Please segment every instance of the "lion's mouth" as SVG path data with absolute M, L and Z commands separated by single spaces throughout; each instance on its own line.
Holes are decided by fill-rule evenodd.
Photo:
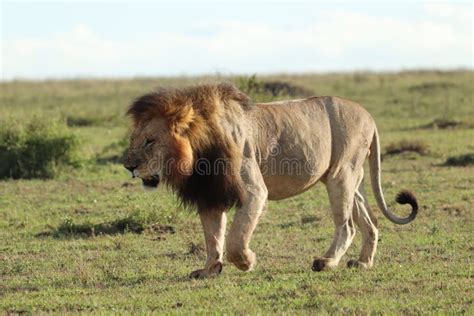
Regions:
M 159 175 L 154 175 L 149 178 L 145 179 L 142 179 L 142 182 L 145 187 L 147 187 L 156 188 L 158 185 L 160 181 L 160 179 Z

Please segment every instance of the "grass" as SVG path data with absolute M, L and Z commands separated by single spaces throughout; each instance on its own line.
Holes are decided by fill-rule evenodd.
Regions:
M 180 86 L 210 78 L 184 78 L 117 80 L 86 80 L 2 83 L 0 97 L 0 117 L 28 119 L 35 115 L 88 118 L 95 123 L 80 126 L 72 125 L 69 129 L 81 139 L 80 154 L 85 163 L 79 168 L 58 172 L 53 179 L 0 180 L 0 311 L 7 313 L 99 313 L 114 312 L 175 314 L 204 313 L 248 314 L 293 313 L 309 314 L 356 313 L 418 314 L 423 313 L 474 313 L 473 257 L 474 166 L 456 167 L 445 166 L 446 159 L 473 153 L 472 137 L 474 122 L 472 71 L 452 72 L 410 72 L 379 74 L 369 73 L 258 77 L 262 80 L 287 82 L 322 95 L 338 95 L 361 102 L 373 115 L 378 125 L 382 148 L 414 136 L 429 147 L 429 152 L 412 160 L 405 155 L 387 155 L 383 162 L 382 182 L 386 198 L 390 202 L 401 188 L 410 188 L 419 195 L 420 213 L 415 222 L 407 226 L 397 226 L 389 222 L 376 210 L 381 234 L 374 268 L 365 272 L 345 268 L 344 262 L 358 255 L 361 242 L 359 233 L 337 271 L 314 273 L 311 268 L 313 258 L 323 253 L 331 241 L 333 230 L 326 193 L 321 185 L 295 198 L 269 203 L 269 208 L 256 230 L 251 246 L 257 254 L 257 266 L 253 272 L 243 273 L 226 263 L 220 277 L 207 280 L 188 280 L 187 275 L 194 269 L 201 268 L 205 260 L 204 242 L 198 216 L 182 209 L 172 194 L 162 188 L 155 193 L 142 192 L 139 181 L 131 180 L 118 161 L 123 151 L 129 124 L 123 114 L 130 100 L 160 84 Z M 453 129 L 418 129 L 442 116 L 464 123 Z M 400 216 L 409 210 L 390 204 Z M 269 95 L 253 97 L 267 100 Z
M 100 124 L 101 121 L 100 118 L 85 117 L 81 116 L 69 115 L 66 118 L 66 122 L 67 126 L 72 127 L 76 126 L 79 127 L 89 126 L 96 125 Z

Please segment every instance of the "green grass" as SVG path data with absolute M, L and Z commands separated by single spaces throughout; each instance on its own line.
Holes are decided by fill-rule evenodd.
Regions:
M 198 217 L 182 209 L 172 194 L 162 188 L 156 193 L 143 193 L 138 181 L 130 179 L 117 159 L 122 153 L 129 126 L 124 114 L 129 101 L 159 84 L 180 86 L 209 78 L 190 78 L 117 80 L 87 80 L 2 83 L 0 97 L 0 116 L 26 120 L 36 115 L 63 119 L 71 116 L 89 124 L 70 124 L 71 131 L 81 139 L 80 153 L 85 162 L 82 167 L 61 172 L 53 179 L 0 180 L 0 311 L 16 313 L 62 312 L 207 313 L 250 314 L 291 313 L 398 313 L 474 313 L 473 254 L 474 166 L 445 166 L 446 159 L 473 153 L 474 146 L 473 72 L 408 72 L 384 74 L 362 73 L 348 74 L 259 76 L 260 80 L 286 81 L 321 95 L 339 95 L 362 103 L 373 115 L 378 125 L 383 149 L 402 140 L 418 140 L 430 148 L 424 156 L 409 152 L 383 157 L 383 186 L 386 198 L 391 201 L 400 189 L 409 188 L 417 193 L 421 211 L 415 222 L 406 226 L 396 226 L 384 218 L 378 210 L 380 240 L 374 268 L 368 271 L 349 270 L 343 263 L 357 256 L 361 245 L 359 233 L 338 270 L 320 273 L 310 271 L 313 258 L 323 253 L 330 244 L 333 230 L 325 188 L 320 185 L 300 196 L 279 202 L 271 202 L 255 233 L 251 246 L 257 254 L 257 266 L 253 272 L 243 273 L 227 263 L 220 277 L 207 280 L 190 280 L 186 277 L 192 270 L 202 267 L 205 257 L 203 236 Z M 460 122 L 456 128 L 425 128 L 438 119 Z M 401 215 L 409 210 L 396 208 Z

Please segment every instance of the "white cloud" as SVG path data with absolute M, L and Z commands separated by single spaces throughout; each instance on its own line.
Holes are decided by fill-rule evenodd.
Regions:
M 426 13 L 431 14 L 429 15 L 445 18 L 453 18 L 458 20 L 460 19 L 464 20 L 468 20 L 468 21 L 472 19 L 473 11 L 473 7 L 472 3 L 462 3 L 452 4 L 444 2 L 433 2 L 429 3 L 424 3 L 423 7 Z
M 115 76 L 211 73 L 217 71 L 240 73 L 294 71 L 294 72 L 361 69 L 392 69 L 412 67 L 472 67 L 472 14 L 455 7 L 426 6 L 425 10 L 434 17 L 415 20 L 406 20 L 345 12 L 326 12 L 313 22 L 297 28 L 288 28 L 277 23 L 261 22 L 245 22 L 237 20 L 213 21 L 196 25 L 205 35 L 164 31 L 137 37 L 133 39 L 113 40 L 99 35 L 86 25 L 80 25 L 69 31 L 58 33 L 48 38 L 22 38 L 3 42 L 3 78 L 30 77 Z M 440 19 L 437 12 L 444 12 Z

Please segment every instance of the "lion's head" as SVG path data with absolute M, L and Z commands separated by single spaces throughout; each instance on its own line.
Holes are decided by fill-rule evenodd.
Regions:
M 229 132 L 220 123 L 223 116 L 239 121 L 239 112 L 249 108 L 250 102 L 247 96 L 230 84 L 220 84 L 216 85 L 202 85 L 180 89 L 161 89 L 143 96 L 133 102 L 127 113 L 133 120 L 133 130 L 131 135 L 129 151 L 124 164 L 135 176 L 141 178 L 145 187 L 156 187 L 162 181 L 174 189 L 185 204 L 202 208 L 229 208 L 235 204 L 240 204 L 243 196 L 243 191 L 239 172 L 235 169 L 240 165 L 241 154 Z M 213 168 L 218 160 L 224 162 L 227 169 Z

